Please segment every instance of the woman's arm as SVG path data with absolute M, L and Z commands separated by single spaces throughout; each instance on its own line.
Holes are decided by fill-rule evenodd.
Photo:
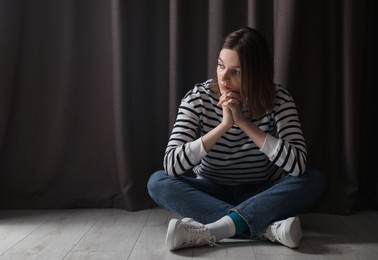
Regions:
M 224 106 L 223 107 L 223 117 L 222 121 L 218 126 L 214 128 L 202 137 L 202 140 L 204 148 L 207 152 L 209 152 L 211 148 L 215 145 L 219 138 L 230 128 L 231 128 L 234 123 L 233 117 L 230 109 Z
M 218 140 L 227 130 L 233 126 L 234 122 L 230 108 L 223 107 L 222 121 L 218 125 L 198 139 L 198 134 L 200 127 L 200 115 L 206 110 L 202 110 L 203 104 L 200 98 L 196 94 L 187 96 L 190 102 L 182 101 L 180 105 L 176 120 L 167 147 L 164 158 L 164 168 L 169 175 L 179 175 L 184 173 L 192 168 L 200 162 L 204 156 L 208 153 Z
M 175 123 L 172 130 L 165 153 L 163 164 L 164 168 L 168 174 L 168 175 L 175 176 L 183 174 L 199 163 L 202 158 L 206 155 L 206 153 L 201 140 L 197 135 L 199 126 L 199 118 L 197 113 L 189 104 L 182 102 L 179 108 Z
M 231 111 L 230 115 L 232 122 L 245 132 L 254 143 L 261 149 L 265 141 L 266 133 L 256 126 L 246 118 L 243 114 L 241 110 L 241 106 L 242 102 L 239 94 L 232 92 L 228 92 L 230 93 L 223 94 L 220 99 L 219 105 L 223 106 L 223 111 Z
M 271 136 L 263 131 L 248 120 L 245 117 L 241 111 L 240 104 L 237 94 L 234 94 L 228 98 L 224 99 L 222 105 L 230 109 L 234 120 L 234 123 L 239 126 L 260 149 L 263 152 L 270 158 L 270 160 L 290 174 L 296 176 L 303 174 L 306 168 L 307 160 L 307 154 L 305 142 L 298 116 L 295 104 L 291 97 L 286 91 L 279 92 L 281 100 L 285 100 L 276 108 L 274 121 L 275 119 L 276 122 L 278 137 Z

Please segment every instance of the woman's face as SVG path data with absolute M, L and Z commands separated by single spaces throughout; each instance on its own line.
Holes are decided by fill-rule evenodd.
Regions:
M 221 49 L 218 59 L 217 74 L 218 84 L 221 95 L 228 92 L 233 92 L 240 93 L 241 89 L 241 70 L 240 63 L 237 52 L 233 50 L 227 49 Z

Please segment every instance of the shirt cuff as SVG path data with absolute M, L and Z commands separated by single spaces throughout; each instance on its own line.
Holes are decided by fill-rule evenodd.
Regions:
M 273 159 L 275 156 L 279 146 L 281 142 L 280 139 L 278 139 L 268 134 L 267 134 L 262 147 L 260 150 L 262 152 L 267 155 L 270 159 Z
M 204 148 L 203 143 L 201 138 L 198 138 L 198 139 L 194 141 L 189 143 L 189 147 L 188 147 L 191 152 L 187 154 L 189 154 L 193 156 L 194 161 L 199 162 L 207 153 L 205 149 Z

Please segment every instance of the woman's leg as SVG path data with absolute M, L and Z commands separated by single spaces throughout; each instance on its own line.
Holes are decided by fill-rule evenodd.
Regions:
M 309 169 L 302 175 L 297 177 L 287 176 L 267 186 L 264 191 L 252 196 L 230 210 L 239 214 L 247 223 L 249 225 L 251 237 L 254 237 L 264 230 L 273 222 L 297 215 L 303 210 L 317 200 L 323 192 L 324 186 L 324 180 L 322 175 L 317 171 L 313 169 Z
M 324 186 L 324 180 L 320 173 L 314 170 L 308 170 L 304 175 L 297 177 L 287 176 L 277 181 L 262 186 L 250 185 L 245 185 L 237 187 L 227 187 L 215 184 L 206 180 L 181 177 L 170 177 L 163 171 L 157 172 L 151 176 L 148 185 L 150 196 L 160 205 L 181 215 L 193 218 L 207 225 L 203 226 L 190 222 L 184 222 L 174 219 L 169 223 L 166 242 L 170 250 L 190 246 L 195 246 L 208 244 L 212 245 L 216 241 L 226 237 L 234 236 L 241 237 L 237 232 L 237 226 L 232 214 L 234 212 L 245 221 L 246 228 L 250 231 L 245 237 L 255 237 L 266 229 L 272 222 L 296 215 L 316 200 L 322 193 Z M 278 241 L 290 247 L 298 247 L 300 236 L 291 234 L 291 224 L 286 225 L 286 221 L 282 226 L 286 235 L 275 237 L 273 241 Z M 228 197 L 239 198 L 244 201 L 235 207 L 231 206 L 236 202 L 224 202 Z M 242 194 L 250 194 L 245 198 L 240 198 Z
M 170 210 L 184 217 L 188 217 L 205 224 L 213 222 L 228 214 L 229 210 L 234 206 L 224 201 L 230 201 L 230 197 L 226 190 L 222 186 L 205 179 L 200 179 L 184 176 L 175 177 L 167 175 L 165 171 L 161 170 L 154 173 L 149 180 L 147 186 L 149 194 L 156 203 L 162 207 Z

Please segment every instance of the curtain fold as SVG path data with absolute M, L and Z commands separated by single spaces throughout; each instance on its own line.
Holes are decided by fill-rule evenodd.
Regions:
M 0 2 L 0 208 L 60 208 L 83 207 L 115 207 L 134 211 L 154 206 L 147 192 L 146 183 L 150 174 L 161 168 L 165 149 L 181 98 L 194 84 L 214 77 L 221 39 L 230 32 L 246 25 L 256 28 L 264 34 L 270 44 L 275 64 L 275 81 L 290 91 L 296 101 L 308 147 L 309 165 L 318 169 L 327 177 L 327 189 L 314 211 L 343 214 L 359 209 L 378 209 L 378 179 L 373 162 L 376 127 L 371 124 L 376 117 L 375 87 L 376 49 L 376 30 L 377 4 L 372 0 L 356 1 L 244 0 L 240 1 L 220 0 L 164 0 L 160 1 L 98 0 L 37 1 L 16 0 Z
M 373 207 L 378 208 L 378 177 L 377 170 L 374 163 L 375 158 L 375 154 L 372 150 L 378 146 L 377 138 L 374 137 L 377 131 L 377 127 L 373 123 L 377 116 L 377 102 L 374 100 L 377 95 L 377 88 L 378 82 L 376 74 L 378 63 L 378 55 L 376 46 L 378 45 L 378 36 L 376 32 L 376 25 L 378 22 L 377 16 L 378 4 L 376 1 L 366 1 L 366 15 L 364 19 L 366 23 L 363 29 L 364 33 L 364 38 L 362 50 L 363 54 L 361 72 L 362 70 L 362 79 L 355 90 L 360 89 L 359 94 L 359 98 L 354 102 L 358 103 L 360 113 L 357 118 L 358 132 L 356 132 L 359 149 L 354 159 L 357 160 L 357 171 L 359 190 L 357 199 L 354 203 L 357 209 L 364 209 Z

